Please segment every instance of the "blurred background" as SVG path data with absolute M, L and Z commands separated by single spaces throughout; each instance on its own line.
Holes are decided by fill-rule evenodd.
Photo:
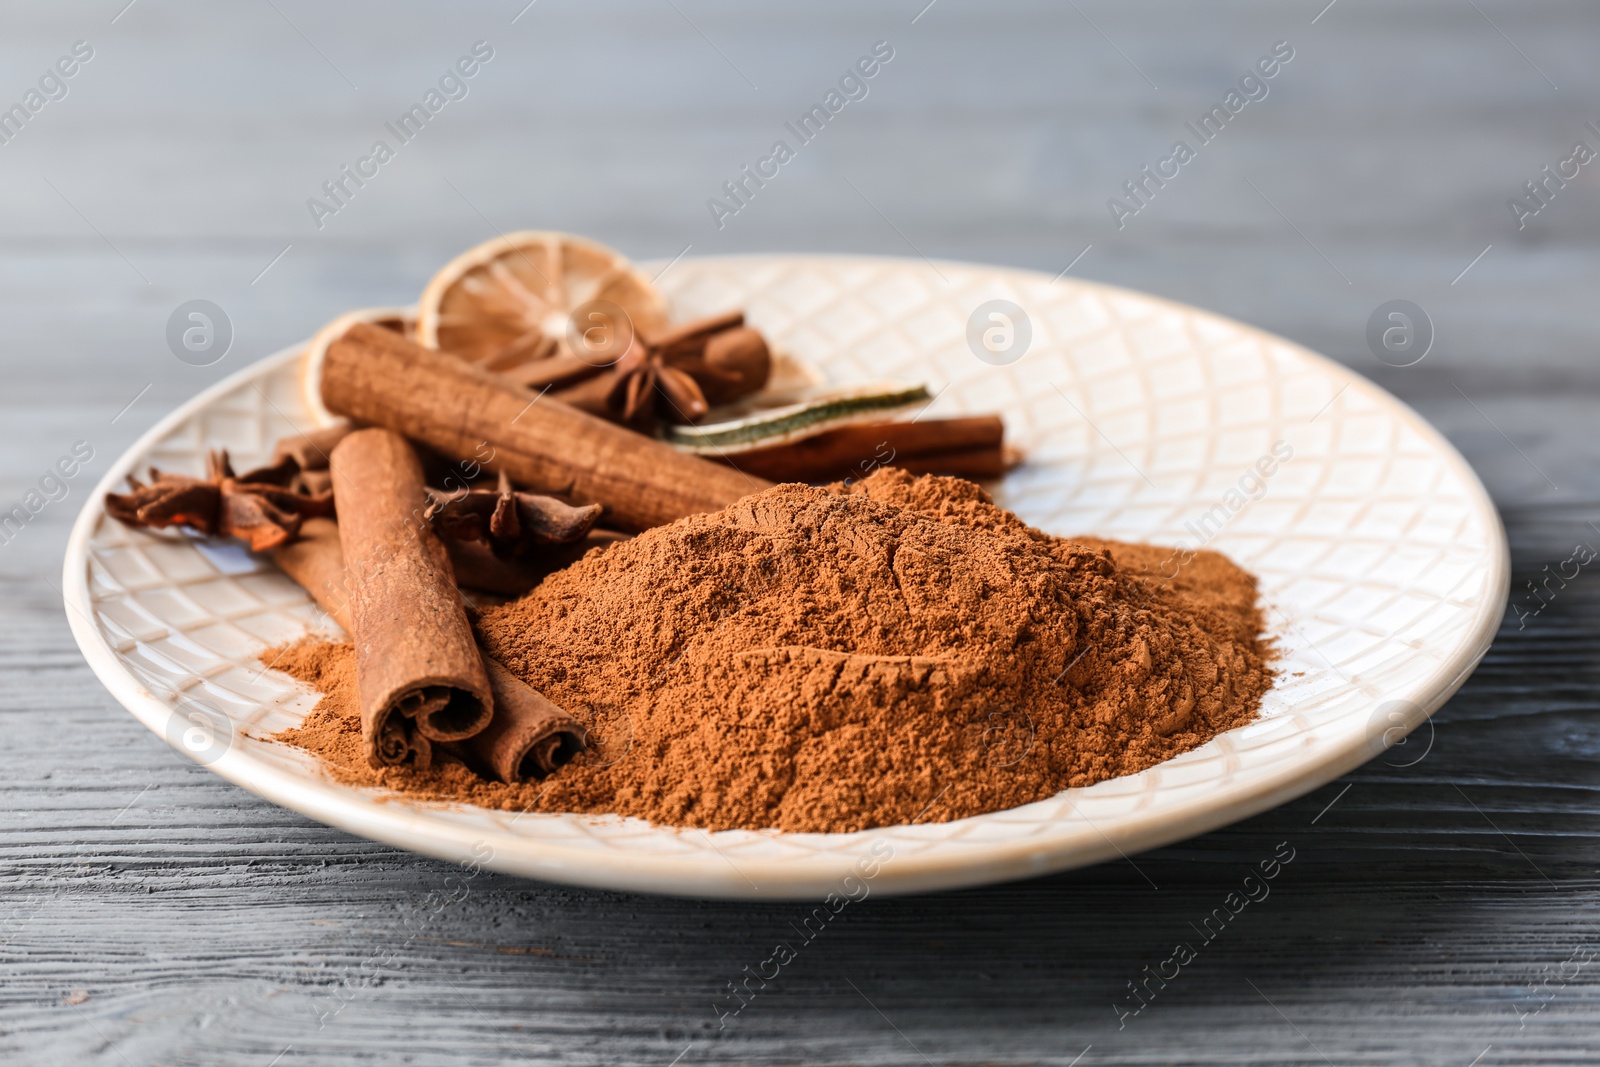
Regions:
M 710 1005 L 743 965 L 763 959 L 795 908 L 682 902 L 559 889 L 492 875 L 365 985 L 341 984 L 449 868 L 320 827 L 188 766 L 112 702 L 81 660 L 61 613 L 58 572 L 68 526 L 110 461 L 173 406 L 354 306 L 410 303 L 443 261 L 500 231 L 542 227 L 591 235 L 637 260 L 761 251 L 856 252 L 982 261 L 1103 280 L 1201 306 L 1287 336 L 1374 378 L 1436 423 L 1476 467 L 1503 510 L 1515 553 L 1514 605 L 1531 577 L 1599 538 L 1596 176 L 1575 145 L 1600 150 L 1600 8 L 1577 0 L 1380 0 L 776 3 L 713 1 L 418 3 L 110 1 L 0 5 L 0 109 L 0 138 L 0 509 L 21 501 L 55 459 L 86 441 L 94 456 L 69 490 L 0 547 L 0 722 L 9 749 L 0 822 L 0 1045 L 17 1063 L 670 1062 L 1426 1063 L 1575 1062 L 1593 1031 L 1600 995 L 1579 951 L 1595 943 L 1595 590 L 1587 574 L 1531 619 L 1512 615 L 1485 665 L 1441 715 L 1426 763 L 1363 768 L 1332 816 L 1310 821 L 1347 781 L 1236 827 L 1140 859 L 1143 875 L 1122 864 L 992 890 L 865 904 L 734 1023 L 720 1029 Z M 1152 1016 L 1120 1031 L 1111 1004 L 1253 862 L 1287 837 L 1301 851 L 1250 930 L 1210 954 Z M 748 204 L 719 224 L 706 202 L 756 159 L 880 41 L 893 58 Z M 201 368 L 174 357 L 166 331 L 177 307 L 199 298 L 221 307 L 233 332 L 226 357 Z M 1434 335 L 1425 359 L 1395 368 L 1368 344 L 1368 319 L 1392 299 L 1420 306 Z M 403 145 L 387 129 L 481 41 L 492 54 L 454 99 Z M 1209 144 L 1188 133 L 1275 46 L 1293 55 Z M 396 154 L 329 215 L 307 205 L 382 138 Z M 1197 155 L 1141 204 L 1122 188 L 1183 138 Z M 328 1018 L 329 996 L 354 987 L 352 1003 Z

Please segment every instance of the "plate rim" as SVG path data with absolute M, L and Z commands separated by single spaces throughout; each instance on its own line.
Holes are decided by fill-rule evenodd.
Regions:
M 576 886 L 700 899 L 814 900 L 837 888 L 857 858 L 890 827 L 824 836 L 859 841 L 861 849 L 706 865 L 703 854 L 616 851 L 611 855 L 495 830 L 461 831 L 433 814 L 469 805 L 408 800 L 402 804 L 376 800 L 384 793 L 300 777 L 247 754 L 244 746 L 232 744 L 206 768 L 256 795 L 337 829 L 446 861 Z M 1237 790 L 1220 790 L 1194 802 L 1179 816 L 1150 808 L 1130 812 L 1104 833 L 1072 833 L 892 856 L 872 880 L 872 892 L 896 895 L 971 887 L 1070 870 L 1184 840 L 1239 821 L 1307 794 L 1368 761 L 1377 754 L 1358 737 L 1343 743 L 1330 742 L 1314 761 L 1293 763 Z M 1197 306 L 1095 280 L 1074 278 L 1072 283 L 1105 296 L 1125 297 L 1181 314 L 1197 313 L 1287 349 L 1393 409 L 1455 470 L 1486 530 L 1490 573 L 1471 625 L 1419 687 L 1418 717 L 1404 725 L 1408 734 L 1441 707 L 1477 668 L 1499 630 L 1510 581 L 1509 547 L 1499 511 L 1475 471 L 1449 440 L 1409 405 L 1359 372 L 1284 337 Z M 138 437 L 112 464 L 78 512 L 63 559 L 63 599 L 70 628 L 91 670 L 119 703 L 176 750 L 168 724 L 178 712 L 149 691 L 120 659 L 94 623 L 88 584 L 89 545 L 104 514 L 104 499 L 157 443 L 212 402 L 300 357 L 309 337 L 254 361 L 192 396 Z M 966 261 L 871 255 L 743 253 L 690 257 L 696 264 L 770 262 L 924 268 L 934 264 L 1035 284 L 1051 280 L 1042 271 Z M 715 836 L 704 830 L 660 827 L 675 833 Z

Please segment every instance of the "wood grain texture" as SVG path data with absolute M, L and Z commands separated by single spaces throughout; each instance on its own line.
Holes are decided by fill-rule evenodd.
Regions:
M 852 251 L 954 257 L 1060 271 L 1087 246 L 1073 272 L 1202 305 L 1308 343 L 1390 388 L 1440 426 L 1481 473 L 1503 510 L 1515 555 L 1514 591 L 1581 541 L 1600 546 L 1600 376 L 1593 313 L 1600 221 L 1590 167 L 1519 230 L 1505 202 L 1600 121 L 1599 11 L 1578 1 L 1230 2 L 934 3 L 877 4 L 541 3 L 393 4 L 172 5 L 8 5 L 0 38 L 0 102 L 10 103 L 78 39 L 96 55 L 0 154 L 0 503 L 9 508 L 79 439 L 97 458 L 0 553 L 0 728 L 0 1060 L 29 1065 L 872 1063 L 876 1064 L 1562 1064 L 1594 1061 L 1600 1020 L 1600 795 L 1600 585 L 1588 569 L 1536 615 L 1510 619 L 1482 667 L 1436 719 L 1431 751 L 1412 767 L 1376 763 L 1281 810 L 1129 862 L 994 889 L 855 904 L 743 1011 L 720 1026 L 714 1003 L 805 911 L 797 906 L 699 903 L 572 890 L 483 873 L 459 900 L 443 896 L 452 868 L 323 828 L 191 767 L 109 700 L 73 646 L 57 590 L 64 535 L 92 480 L 141 431 L 193 392 L 354 306 L 406 302 L 448 256 L 501 230 L 544 226 L 592 234 L 639 258 L 752 250 Z M 703 203 L 880 38 L 896 50 L 870 89 L 719 231 Z M 1265 100 L 1250 106 L 1119 232 L 1104 204 L 1279 39 L 1297 50 Z M 496 52 L 455 102 L 318 230 L 304 204 L 480 38 Z M 1265 901 L 1251 905 L 1122 1030 L 1113 1005 L 1282 841 L 1297 851 Z M 1419 302 L 1438 328 L 1435 349 L 1415 368 L 1386 368 L 1365 348 L 1366 317 L 1391 297 Z M 237 333 L 227 358 L 201 369 L 172 358 L 163 334 L 171 310 L 194 296 L 224 305 Z

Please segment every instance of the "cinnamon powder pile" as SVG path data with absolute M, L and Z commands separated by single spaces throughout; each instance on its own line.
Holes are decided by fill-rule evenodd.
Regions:
M 486 651 L 591 729 L 591 748 L 544 781 L 511 786 L 486 781 L 447 759 L 430 771 L 372 770 L 363 756 L 350 645 L 306 644 L 263 657 L 325 693 L 303 725 L 279 737 L 313 752 L 342 780 L 505 809 L 623 814 L 673 826 L 834 832 L 916 821 L 944 821 L 1016 806 L 1156 764 L 1254 718 L 1272 677 L 1253 578 L 1218 554 L 1198 551 L 1173 581 L 1159 577 L 1167 549 L 1044 535 L 998 507 L 973 483 L 883 469 L 849 486 L 779 485 L 716 513 L 691 516 L 580 560 L 516 602 L 484 612 L 477 624 Z

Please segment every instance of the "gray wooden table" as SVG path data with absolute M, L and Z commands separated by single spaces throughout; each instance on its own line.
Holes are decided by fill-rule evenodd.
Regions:
M 0 507 L 15 504 L 80 440 L 95 456 L 0 552 L 0 789 L 0 1056 L 9 1064 L 565 1063 L 1550 1064 L 1600 1060 L 1600 847 L 1596 843 L 1600 592 L 1591 567 L 1540 606 L 1524 584 L 1583 544 L 1600 546 L 1595 301 L 1600 235 L 1594 164 L 1531 199 L 1524 185 L 1564 166 L 1578 140 L 1600 149 L 1600 13 L 1592 3 L 1488 0 L 980 4 L 967 0 L 755 5 L 702 0 L 453 4 L 6 2 L 0 21 L 0 106 L 18 102 L 67 56 L 0 158 Z M 448 867 L 328 829 L 266 803 L 183 761 L 112 702 L 78 655 L 57 592 L 64 536 L 91 483 L 138 434 L 187 396 L 353 306 L 410 301 L 437 264 L 466 245 L 518 226 L 592 233 L 639 258 L 752 250 L 862 251 L 972 259 L 1061 271 L 1099 278 L 1213 308 L 1323 350 L 1413 403 L 1457 444 L 1496 495 L 1512 539 L 1515 614 L 1481 668 L 1438 717 L 1429 754 L 1411 767 L 1377 763 L 1277 811 L 1137 860 L 1020 884 L 855 907 L 738 1017 L 719 1027 L 713 1001 L 788 928 L 795 906 L 688 902 L 573 890 L 484 874 L 460 902 L 416 920 Z M 881 39 L 895 54 L 840 116 L 719 230 L 704 203 Z M 1123 1029 L 1112 1005 L 1258 861 L 1287 840 L 1297 855 L 1271 892 Z M 1227 126 L 1117 228 L 1107 204 L 1281 40 L 1295 54 Z M 494 51 L 429 123 L 330 213 L 306 206 L 480 40 Z M 1387 367 L 1367 347 L 1367 317 L 1391 298 L 1419 303 L 1437 330 L 1432 352 L 1414 367 Z M 235 331 L 228 356 L 204 368 L 174 358 L 165 335 L 174 308 L 199 297 L 223 306 Z

